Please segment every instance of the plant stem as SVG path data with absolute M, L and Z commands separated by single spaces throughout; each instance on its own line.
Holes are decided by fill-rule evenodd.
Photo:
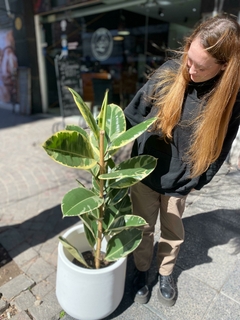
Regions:
M 97 270 L 100 266 L 101 243 L 102 241 L 102 222 L 104 211 L 104 202 L 100 208 L 99 207 L 100 215 L 98 222 L 98 231 L 97 242 L 95 260 L 95 266 Z M 100 134 L 99 146 L 100 156 L 100 174 L 104 174 L 105 173 L 104 154 L 104 139 L 105 131 L 101 129 Z M 100 182 L 99 194 L 100 198 L 103 198 L 104 194 L 103 189 L 104 191 L 104 180 L 101 179 Z

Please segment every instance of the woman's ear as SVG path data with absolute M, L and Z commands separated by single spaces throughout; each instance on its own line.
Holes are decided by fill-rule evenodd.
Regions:
M 222 71 L 226 69 L 227 65 L 227 62 L 223 64 L 221 68 Z

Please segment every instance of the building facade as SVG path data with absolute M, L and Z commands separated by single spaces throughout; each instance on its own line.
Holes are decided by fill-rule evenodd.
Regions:
M 163 63 L 170 53 L 168 49 L 176 49 L 180 47 L 183 39 L 201 19 L 223 11 L 235 15 L 239 20 L 239 0 L 220 1 L 194 0 L 189 1 L 175 0 L 50 0 L 31 0 L 31 5 L 23 0 L 4 0 L 6 11 L 2 10 L 0 14 L 0 50 L 4 50 L 3 46 L 14 48 L 10 54 L 13 67 L 19 71 L 12 76 L 15 81 L 18 100 L 25 101 L 31 104 L 30 113 L 43 112 L 66 115 L 72 115 L 75 111 L 67 86 L 74 88 L 92 108 L 100 103 L 105 88 L 109 87 L 109 99 L 124 108 L 146 80 L 147 75 Z M 0 101 L 11 103 L 15 98 L 13 89 L 9 87 L 8 94 L 1 89 Z M 4 66 L 0 66 L 0 75 L 5 72 Z M 23 78 L 26 84 L 19 92 L 19 86 L 23 87 Z M 4 87 L 4 81 L 1 81 L 0 88 Z M 25 100 L 22 96 L 25 87 Z M 11 39 L 12 45 L 7 44 Z

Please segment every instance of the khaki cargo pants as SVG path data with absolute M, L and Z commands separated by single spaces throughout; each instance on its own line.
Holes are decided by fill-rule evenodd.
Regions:
M 172 273 L 180 248 L 181 243 L 184 241 L 184 229 L 182 221 L 182 217 L 185 206 L 186 196 L 179 198 L 160 194 L 140 182 L 131 187 L 131 196 L 133 204 L 133 214 L 143 217 L 147 221 L 148 225 L 144 227 L 143 240 L 133 254 L 135 264 L 138 270 L 143 271 L 147 271 L 150 267 L 153 257 L 154 235 L 155 227 L 160 209 L 160 227 L 161 233 L 158 246 L 157 259 L 160 275 L 168 275 Z

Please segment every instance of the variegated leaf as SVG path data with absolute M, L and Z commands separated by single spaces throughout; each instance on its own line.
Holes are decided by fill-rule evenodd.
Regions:
M 88 268 L 92 269 L 91 268 L 89 265 L 88 267 L 88 265 L 81 253 L 82 252 L 80 252 L 64 238 L 60 236 L 59 239 L 62 244 L 70 253 L 73 257 L 81 263 Z
M 82 221 L 84 225 L 84 229 L 86 237 L 89 243 L 92 248 L 95 246 L 97 237 L 97 221 L 96 219 L 91 217 L 88 213 L 81 215 L 81 221 Z
M 157 163 L 157 158 L 154 157 L 149 155 L 139 155 L 141 156 L 136 156 L 125 160 L 116 166 L 116 170 L 123 170 L 133 168 L 141 168 L 149 170 L 153 170 L 155 167 Z
M 43 147 L 47 153 L 52 159 L 61 164 L 69 167 L 80 168 L 86 170 L 91 168 L 96 165 L 97 161 L 94 159 L 94 155 L 93 150 L 89 141 L 85 136 L 78 132 L 74 131 L 70 131 L 64 130 L 65 131 L 60 131 L 51 136 L 43 145 Z
M 110 187 L 112 188 L 119 189 L 124 188 L 128 188 L 139 182 L 141 179 L 139 181 L 139 178 L 141 178 L 136 176 L 136 178 L 130 177 L 120 178 L 122 179 L 117 180 L 114 182 L 110 183 Z
M 116 232 L 123 231 L 121 230 L 126 230 L 130 228 L 139 228 L 147 224 L 147 222 L 142 218 L 138 216 L 134 215 L 123 215 L 125 216 L 120 216 L 116 218 L 109 228 L 109 231 Z
M 143 179 L 153 171 L 157 163 L 157 159 L 151 156 L 145 155 L 134 157 L 127 160 L 118 165 L 115 170 L 109 173 L 100 175 L 99 178 L 106 180 L 116 180 L 110 183 L 110 188 L 125 188 L 135 184 Z
M 63 214 L 64 217 L 69 216 L 78 216 L 83 214 L 89 212 L 93 211 L 98 208 L 103 204 L 104 200 L 96 195 L 95 193 L 89 190 L 82 187 L 78 187 L 69 191 L 63 198 L 61 206 Z
M 101 130 L 105 131 L 106 123 L 106 117 L 108 97 L 108 91 L 110 90 L 106 90 L 102 104 L 100 114 L 98 116 L 98 125 L 100 129 Z
M 130 169 L 125 169 L 117 170 L 113 172 L 105 174 L 100 175 L 99 178 L 103 180 L 121 179 L 128 178 L 134 178 L 139 180 L 146 176 L 147 175 L 152 171 L 151 169 L 139 168 L 128 168 Z
M 114 205 L 112 205 L 106 206 L 103 222 L 104 233 L 108 232 L 109 227 L 111 226 L 115 219 L 116 219 L 121 216 L 126 215 L 131 215 L 132 213 L 132 205 L 131 200 L 129 195 L 127 194 L 122 200 Z
M 120 215 L 127 214 L 132 214 L 132 204 L 131 199 L 129 194 L 127 194 L 120 202 L 115 205 L 116 209 L 118 210 Z
M 136 249 L 140 243 L 142 239 L 142 231 L 138 229 L 132 229 L 131 231 L 127 230 L 124 230 L 111 238 L 108 243 L 105 259 L 108 261 L 115 261 L 123 257 L 125 257 Z
M 128 188 L 124 188 L 126 189 L 111 189 L 109 193 L 107 194 L 108 200 L 109 198 L 108 205 L 114 205 L 121 201 L 126 195 L 128 192 Z
M 96 194 L 99 194 L 100 190 L 99 180 L 92 176 L 92 186 L 91 190 Z
M 70 131 L 76 131 L 80 133 L 84 136 L 85 136 L 86 139 L 89 139 L 87 132 L 82 128 L 76 125 L 67 125 L 65 129 L 65 130 Z
M 98 142 L 93 134 L 90 134 L 89 137 L 92 148 L 94 152 L 95 158 L 96 159 L 99 161 L 100 154 L 99 153 L 99 146 Z
M 111 145 L 108 150 L 108 151 L 112 150 L 117 149 L 126 145 L 137 138 L 143 133 L 155 122 L 157 118 L 155 117 L 147 120 L 146 120 L 139 124 L 131 128 L 116 138 L 116 139 L 112 141 Z
M 111 141 L 115 140 L 119 135 L 123 134 L 126 130 L 126 122 L 124 114 L 122 109 L 118 106 L 114 104 L 111 104 L 107 106 L 107 113 L 106 128 L 106 132 Z
M 103 232 L 107 234 L 108 234 L 108 229 L 109 227 L 113 222 L 115 218 L 119 213 L 119 210 L 117 209 L 113 206 L 109 207 L 106 207 L 104 216 L 103 221 Z
M 99 137 L 99 128 L 91 112 L 91 111 L 84 101 L 83 101 L 81 97 L 77 92 L 70 88 L 68 88 L 69 90 L 72 94 L 75 102 L 78 108 L 84 119 L 93 133 L 95 137 L 98 141 Z

